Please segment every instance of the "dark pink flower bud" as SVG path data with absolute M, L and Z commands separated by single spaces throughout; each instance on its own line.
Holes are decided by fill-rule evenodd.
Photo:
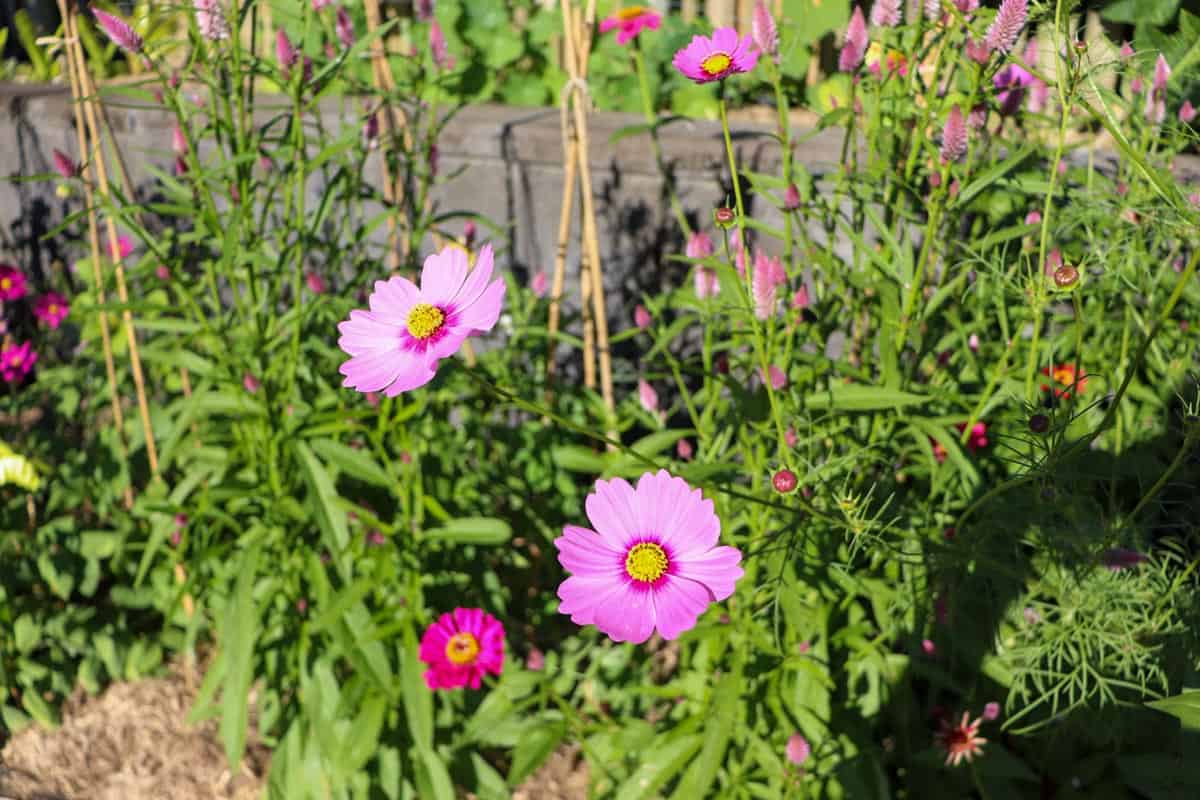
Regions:
M 243 378 L 243 386 L 246 391 L 252 394 L 256 393 L 259 389 L 261 385 L 259 379 L 250 372 L 245 372 Z
M 541 671 L 545 665 L 545 657 L 542 651 L 535 647 L 532 647 L 527 655 L 525 665 L 527 670 L 534 671 Z
M 548 290 L 548 277 L 546 271 L 539 271 L 532 276 L 530 283 L 530 288 L 534 295 L 539 298 L 544 297 Z
M 691 460 L 694 454 L 694 450 L 692 445 L 688 439 L 680 439 L 676 444 L 676 453 L 679 459 L 684 460 Z
M 1197 117 L 1197 112 L 1190 100 L 1185 100 L 1178 111 L 1178 119 L 1185 124 L 1189 124 Z
M 652 322 L 652 317 L 649 311 L 639 303 L 635 308 L 634 313 L 634 320 L 636 327 L 642 330 L 649 328 Z
M 308 288 L 313 294 L 320 295 L 326 291 L 326 284 L 323 278 L 316 272 L 312 270 L 305 271 L 305 281 Z
M 434 0 L 416 0 L 415 9 L 417 19 L 422 22 L 428 22 L 433 19 L 434 11 Z
M 1000 715 L 1001 709 L 999 703 L 994 701 L 986 704 L 982 715 L 984 720 L 989 721 L 995 721 Z
M 777 471 L 772 477 L 772 485 L 775 490 L 781 494 L 789 494 L 797 489 L 798 483 L 798 478 L 794 472 L 785 468 Z
M 755 45 L 767 56 L 775 57 L 778 53 L 779 39 L 775 22 L 765 0 L 757 0 L 754 9 L 751 23 L 752 39 Z
M 475 240 L 477 233 L 477 227 L 474 220 L 467 220 L 464 225 L 463 234 L 464 244 L 468 249 L 471 248 Z
M 276 40 L 276 50 L 277 60 L 285 75 L 290 74 L 290 70 L 298 63 L 299 53 L 287 35 L 285 30 L 281 28 L 277 31 Z
M 79 167 L 72 159 L 57 149 L 52 150 L 52 159 L 55 169 L 63 178 L 68 179 L 76 177 L 79 173 Z
M 801 197 L 798 187 L 794 184 L 789 184 L 785 191 L 783 202 L 783 208 L 787 211 L 795 211 L 801 206 Z
M 433 60 L 436 67 L 443 70 L 453 70 L 455 63 L 453 56 L 449 54 L 447 41 L 438 22 L 434 20 L 430 23 L 429 36 L 429 44 Z
M 166 281 L 170 279 L 171 275 L 169 268 L 164 264 L 159 264 L 156 268 L 155 272 L 157 277 L 162 281 Z
M 353 46 L 356 38 L 353 23 L 348 13 L 344 7 L 339 6 L 337 10 L 335 24 L 335 31 L 338 38 L 344 47 L 348 49 Z

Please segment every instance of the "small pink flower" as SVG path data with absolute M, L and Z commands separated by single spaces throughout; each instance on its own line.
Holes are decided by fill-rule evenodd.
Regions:
M 455 65 L 455 57 L 449 53 L 447 41 L 437 20 L 433 20 L 430 25 L 429 32 L 429 45 L 434 64 L 439 69 L 447 71 L 452 70 Z
M 1033 225 L 1040 224 L 1042 220 L 1042 216 L 1039 210 L 1032 210 L 1025 216 L 1025 225 Z
M 1189 124 L 1197 117 L 1197 110 L 1189 100 L 1185 100 L 1178 111 L 1178 119 L 1185 124 Z
M 294 46 L 282 27 L 277 31 L 276 40 L 276 52 L 277 60 L 285 76 L 289 75 L 292 68 L 298 63 L 300 55 L 298 50 Z
M 792 470 L 784 468 L 777 471 L 773 474 L 771 481 L 772 485 L 776 492 L 783 494 L 790 494 L 798 487 L 798 478 Z
M 301 615 L 307 614 L 308 606 L 308 602 L 306 598 L 300 597 L 295 602 L 295 607 L 297 612 Z
M 304 276 L 307 287 L 313 294 L 319 295 L 324 294 L 327 289 L 324 279 L 316 272 L 312 270 L 307 270 Z
M 467 253 L 450 245 L 425 260 L 419 287 L 403 276 L 376 282 L 369 301 L 370 311 L 352 310 L 349 320 L 339 323 L 339 346 L 352 357 L 339 368 L 346 378 L 343 385 L 362 392 L 383 391 L 389 398 L 424 385 L 434 378 L 439 361 L 454 354 L 469 335 L 491 331 L 499 317 L 505 291 L 503 279 L 490 282 L 495 261 L 490 244 L 480 250 L 474 269 L 469 270 Z
M 0 264 L 0 300 L 9 301 L 20 299 L 26 295 L 26 280 L 24 274 L 15 267 L 8 264 Z
M 38 355 L 32 348 L 32 342 L 25 342 L 20 344 L 13 344 L 0 351 L 0 376 L 8 383 L 20 382 L 27 376 L 38 360 Z
M 655 414 L 658 410 L 658 396 L 656 391 L 648 382 L 643 379 L 639 379 L 638 384 L 638 395 L 641 406 L 648 412 Z
M 958 11 L 962 13 L 967 19 L 979 8 L 980 4 L 979 0 L 953 0 L 954 4 Z
M 79 166 L 69 157 L 58 149 L 54 149 L 52 153 L 52 159 L 55 170 L 65 179 L 70 179 L 79 176 Z
M 110 247 L 110 254 L 113 260 L 123 260 L 129 257 L 132 253 L 134 248 L 132 240 L 127 234 L 120 234 L 117 239 L 115 248 Z
M 63 320 L 69 315 L 69 305 L 65 297 L 55 292 L 47 292 L 36 300 L 34 307 L 34 313 L 37 318 L 53 329 L 57 329 Z
M 545 666 L 545 657 L 542 651 L 536 647 L 532 647 L 526 657 L 525 665 L 527 670 L 537 672 L 543 670 Z
M 769 365 L 767 368 L 763 377 L 765 381 L 769 383 L 773 390 L 777 391 L 783 389 L 787 383 L 787 378 L 782 369 L 775 365 Z
M 1130 81 L 1130 90 L 1135 95 L 1139 94 L 1145 89 L 1144 80 L 1141 75 L 1137 75 Z
M 922 650 L 927 656 L 932 656 L 936 654 L 937 648 L 935 643 L 929 639 L 923 639 L 921 644 Z
M 480 609 L 457 608 L 452 612 L 443 614 L 425 631 L 420 644 L 419 659 L 431 667 L 423 674 L 427 685 L 432 690 L 452 689 L 467 686 L 478 690 L 485 674 L 501 675 L 505 652 L 504 628 L 498 620 Z
M 641 5 L 634 5 L 619 9 L 599 23 L 599 32 L 606 33 L 618 28 L 616 40 L 619 45 L 624 45 L 631 41 L 644 29 L 657 30 L 661 24 L 661 15 L 652 9 Z
M 789 427 L 785 433 L 785 442 L 788 448 L 794 448 L 798 442 L 798 437 L 794 427 Z
M 870 22 L 873 27 L 894 27 L 900 24 L 901 18 L 901 0 L 875 0 L 871 8 Z
M 1129 41 L 1124 41 L 1119 51 L 1119 57 L 1123 60 L 1128 60 L 1134 56 L 1135 52 Z
M 378 530 L 372 530 L 367 532 L 364 538 L 365 545 L 369 547 L 378 547 L 383 545 L 386 543 L 386 539 L 382 532 Z
M 989 443 L 987 436 L 987 425 L 983 422 L 977 422 L 973 426 L 967 440 L 966 447 L 968 451 L 973 454 L 987 447 Z M 966 427 L 966 423 L 958 423 L 956 427 L 961 433 Z
M 947 755 L 945 762 L 946 766 L 956 766 L 964 760 L 970 763 L 974 757 L 982 754 L 982 745 L 988 741 L 978 735 L 982 719 L 970 720 L 969 713 L 963 712 L 960 723 L 952 723 L 947 717 L 941 720 L 940 729 L 936 737 L 937 742 L 945 751 Z
M 692 81 L 701 84 L 721 80 L 733 74 L 749 72 L 755 67 L 760 53 L 753 48 L 750 35 L 740 38 L 734 28 L 721 28 L 714 31 L 712 38 L 696 35 L 687 46 L 676 52 L 672 63 L 677 70 Z
M 464 246 L 469 249 L 473 246 L 477 233 L 477 227 L 474 220 L 468 219 L 464 224 L 463 233 L 462 235 Z
M 806 284 L 802 284 L 798 290 L 792 295 L 791 305 L 792 309 L 802 311 L 810 307 L 811 301 L 807 286 Z
M 1052 248 L 1050 252 L 1047 256 L 1045 267 L 1045 271 L 1047 275 L 1053 275 L 1063 264 L 1061 252 L 1059 248 Z
M 694 450 L 692 445 L 688 439 L 680 439 L 676 444 L 676 453 L 678 458 L 682 460 L 691 460 L 694 454 Z
M 839 70 L 843 72 L 855 72 L 862 63 L 868 44 L 868 40 L 866 24 L 860 7 L 856 6 L 848 26 L 843 46 L 839 54 Z
M 972 332 L 968 338 L 968 348 L 974 353 L 978 352 L 980 345 L 980 339 L 978 335 Z
M 1013 48 L 1025 24 L 1028 12 L 1027 5 L 1027 0 L 1002 0 L 1001 4 L 993 21 L 986 32 L 985 41 L 990 51 L 1003 54 L 1007 53 Z
M 789 737 L 785 750 L 788 761 L 797 766 L 803 765 L 807 760 L 811 753 L 811 747 L 809 743 L 802 734 L 796 732 Z
M 156 268 L 155 273 L 158 278 L 163 281 L 169 280 L 171 276 L 169 268 L 164 264 L 159 264 Z
M 779 37 L 775 22 L 765 0 L 757 0 L 753 11 L 751 28 L 753 41 L 763 54 L 774 58 L 778 57 Z
M 319 13 L 332 4 L 333 0 L 312 0 L 312 8 L 315 13 Z
M 1000 716 L 1001 710 L 999 702 L 993 702 L 986 703 L 982 716 L 985 721 L 994 721 Z
M 175 123 L 172 130 L 172 150 L 176 156 L 183 156 L 187 154 L 188 150 L 188 143 L 183 131 L 179 124 Z
M 990 61 L 991 51 L 985 41 L 979 41 L 968 38 L 964 46 L 964 52 L 967 58 L 981 65 L 985 65 Z
M 643 305 L 639 304 L 635 307 L 634 314 L 634 321 L 637 328 L 643 330 L 649 328 L 652 323 L 652 317 L 649 311 Z
M 96 20 L 109 39 L 121 49 L 127 52 L 136 53 L 141 53 L 145 44 L 142 38 L 126 21 L 114 15 L 92 7 L 92 12 Z
M 942 5 L 941 0 L 923 0 L 923 7 L 925 18 L 931 20 L 937 20 L 941 17 Z
M 951 109 L 943 129 L 941 157 L 943 163 L 951 163 L 961 160 L 966 154 L 968 146 L 968 133 L 961 111 L 956 104 Z
M 558 587 L 559 613 L 568 614 L 577 625 L 594 625 L 615 641 L 645 642 L 655 630 L 666 640 L 673 640 L 692 627 L 710 604 L 729 598 L 743 572 L 739 550 L 718 544 L 721 527 L 712 503 L 681 479 L 662 470 L 642 475 L 635 488 L 623 479 L 599 480 L 584 505 L 595 530 L 568 525 L 555 543 L 561 565 L 572 575 Z
M 253 394 L 257 392 L 261 386 L 261 383 L 257 377 L 248 371 L 243 374 L 243 388 L 249 393 Z
M 532 276 L 530 283 L 530 289 L 536 297 L 541 298 L 545 296 L 549 287 L 549 279 L 546 271 L 539 271 Z
M 348 49 L 352 47 L 356 39 L 353 21 L 344 6 L 339 6 L 336 13 L 335 20 L 335 32 L 338 39 L 344 48 Z
M 197 26 L 202 37 L 211 41 L 220 41 L 230 37 L 230 28 L 220 4 L 220 0 L 195 0 L 194 7 Z

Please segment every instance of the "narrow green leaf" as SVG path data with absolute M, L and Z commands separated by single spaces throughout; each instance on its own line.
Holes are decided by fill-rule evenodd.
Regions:
M 310 442 L 311 449 L 326 462 L 336 467 L 343 472 L 362 481 L 390 489 L 396 482 L 371 456 L 366 450 L 357 450 L 330 439 L 317 439 Z
M 807 396 L 805 402 L 808 408 L 816 410 L 856 411 L 898 410 L 906 406 L 927 403 L 930 399 L 926 396 L 887 388 L 857 384 L 839 384 L 831 385 L 827 390 L 815 392 Z
M 258 546 L 254 545 L 243 555 L 237 568 L 236 584 L 227 606 L 227 610 L 220 633 L 220 645 L 226 660 L 225 679 L 222 688 L 222 711 L 220 725 L 221 737 L 233 775 L 237 773 L 245 747 L 249 714 L 249 692 L 253 677 L 254 647 L 257 636 L 258 616 L 253 597 L 259 554 Z
M 565 736 L 567 730 L 565 721 L 557 717 L 553 719 L 538 721 L 526 729 L 514 748 L 507 781 L 510 786 L 515 786 L 539 767 L 559 745 Z
M 305 443 L 296 440 L 294 447 L 304 478 L 309 490 L 309 500 L 314 510 L 318 525 L 331 552 L 339 554 L 345 549 L 349 541 L 349 535 L 344 509 L 337 503 L 338 495 L 325 469 Z M 341 559 L 336 559 L 340 567 Z

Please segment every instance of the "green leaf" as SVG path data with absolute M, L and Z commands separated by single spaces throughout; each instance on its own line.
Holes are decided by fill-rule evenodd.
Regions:
M 415 633 L 411 625 L 406 625 L 403 638 L 404 646 L 402 655 L 401 676 L 404 710 L 409 730 L 409 734 L 418 747 L 424 750 L 432 747 L 433 737 L 433 721 L 432 694 L 423 681 L 423 667 L 418 658 L 418 645 Z
M 338 496 L 333 484 L 324 468 L 305 443 L 298 441 L 293 444 L 305 480 L 309 489 L 309 501 L 312 506 L 320 529 L 331 552 L 339 554 L 345 549 L 349 541 L 349 534 L 344 510 L 338 503 Z
M 40 628 L 29 614 L 23 614 L 16 619 L 13 632 L 17 651 L 22 654 L 28 654 L 35 648 L 40 639 Z
M 376 693 L 368 697 L 351 727 L 350 733 L 343 751 L 343 757 L 339 766 L 349 773 L 357 772 L 365 766 L 378 747 L 380 733 L 390 707 L 389 703 L 384 695 Z
M 223 626 L 220 632 L 221 648 L 226 658 L 225 679 L 222 689 L 222 711 L 220 723 L 220 732 L 232 773 L 236 775 L 245 747 L 249 714 L 249 693 L 254 674 L 253 667 L 255 646 L 258 630 L 258 616 L 253 597 L 259 554 L 258 546 L 254 545 L 245 554 L 238 565 L 235 589 L 229 600 Z
M 1200 689 L 1192 689 L 1161 700 L 1146 703 L 1147 706 L 1171 715 L 1177 717 L 1186 729 L 1200 729 Z
M 395 481 L 370 455 L 365 449 L 357 450 L 330 439 L 317 439 L 310 442 L 311 449 L 326 462 L 336 467 L 343 472 L 365 482 L 386 488 L 395 486 Z
M 551 458 L 558 467 L 565 470 L 590 474 L 600 474 L 605 471 L 608 461 L 605 455 L 582 445 L 565 445 L 552 448 Z
M 816 410 L 857 411 L 898 410 L 906 406 L 927 403 L 931 399 L 926 396 L 893 389 L 857 384 L 846 384 L 836 383 L 824 391 L 811 394 L 806 397 L 805 403 L 808 408 Z
M 699 755 L 689 766 L 672 796 L 678 800 L 687 800 L 691 798 L 709 797 L 718 773 L 725 760 L 725 754 L 736 726 L 738 704 L 741 698 L 742 682 L 741 665 L 739 661 L 734 669 L 724 675 L 714 688 L 711 704 L 704 721 L 704 740 Z
M 955 205 L 959 207 L 966 207 L 974 198 L 1024 162 L 1036 152 L 1038 146 L 1030 144 L 1022 148 L 1006 159 L 987 170 L 961 190 L 955 201 Z
M 640 766 L 625 782 L 614 796 L 627 800 L 637 800 L 653 797 L 660 787 L 680 771 L 702 746 L 704 739 L 703 734 L 689 733 L 674 738 L 666 743 L 645 753 Z
M 423 539 L 437 541 L 443 541 L 455 544 L 499 545 L 508 542 L 513 534 L 508 523 L 501 519 L 486 517 L 465 517 L 451 520 L 441 527 L 425 532 Z
M 423 800 L 455 800 L 454 787 L 446 767 L 438 755 L 428 747 L 417 746 L 415 762 L 416 780 L 419 797 Z
M 1102 18 L 1111 22 L 1126 23 L 1135 23 L 1139 25 L 1160 26 L 1170 23 L 1178 10 L 1180 0 L 1115 0 L 1103 8 L 1100 13 Z

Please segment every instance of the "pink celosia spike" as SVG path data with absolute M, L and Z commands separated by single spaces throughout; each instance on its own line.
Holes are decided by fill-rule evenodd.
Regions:
M 201 36 L 211 41 L 220 41 L 230 37 L 230 27 L 220 5 L 220 0 L 195 0 L 194 6 L 197 25 Z
M 996 16 L 986 33 L 985 41 L 989 49 L 994 52 L 1007 53 L 1014 47 L 1026 21 L 1028 11 L 1027 0 L 1002 0 Z
M 757 0 L 752 17 L 752 39 L 764 54 L 773 57 L 778 55 L 779 38 L 775 22 L 765 0 Z
M 952 107 L 943 129 L 943 138 L 941 150 L 941 158 L 944 164 L 958 161 L 966 154 L 968 142 L 968 133 L 964 118 L 959 107 L 956 105 Z
M 845 72 L 855 72 L 862 63 L 868 44 L 868 39 L 866 25 L 861 9 L 856 7 L 850 20 L 847 30 L 844 44 L 839 56 L 839 70 Z
M 1156 92 L 1161 92 L 1165 90 L 1172 71 L 1170 66 L 1161 52 L 1157 58 L 1155 66 L 1154 77 L 1152 85 L 1152 90 Z
M 347 49 L 353 46 L 356 38 L 353 23 L 348 13 L 344 7 L 339 6 L 336 13 L 335 26 L 335 31 L 338 38 L 342 45 Z
M 901 20 L 901 0 L 875 0 L 870 13 L 870 22 L 873 27 L 893 27 L 899 24 Z
M 281 28 L 277 31 L 276 42 L 276 53 L 278 62 L 285 72 L 289 71 L 297 62 L 299 57 L 299 53 L 287 35 L 285 30 Z
M 1189 100 L 1185 100 L 1181 106 L 1178 113 L 1178 117 L 1180 121 L 1186 124 L 1189 124 L 1196 118 L 1197 112 L 1194 106 Z
M 102 29 L 111 41 L 123 50 L 133 53 L 141 53 L 144 46 L 143 38 L 124 20 L 112 14 L 93 8 L 92 13 Z
M 923 5 L 925 18 L 931 20 L 936 20 L 940 18 L 941 12 L 941 0 L 924 0 Z
M 435 64 L 439 69 L 448 70 L 453 69 L 455 62 L 454 58 L 449 54 L 446 40 L 438 21 L 432 20 L 429 31 L 429 41 L 432 57 Z

